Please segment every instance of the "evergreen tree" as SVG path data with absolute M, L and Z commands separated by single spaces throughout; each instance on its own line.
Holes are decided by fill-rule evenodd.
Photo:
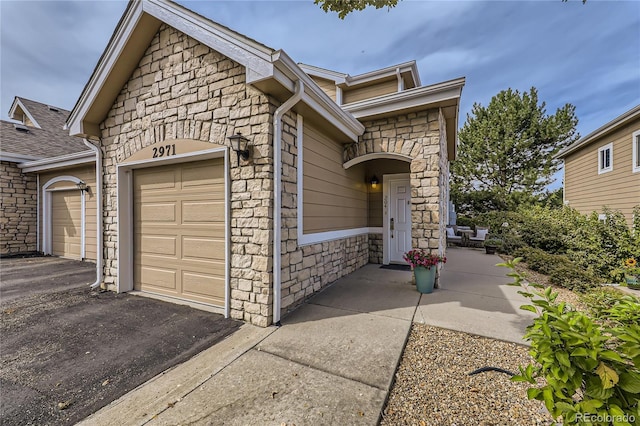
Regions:
M 476 102 L 459 134 L 458 156 L 451 166 L 452 183 L 451 195 L 458 212 L 472 215 L 491 210 L 514 210 L 517 206 L 538 201 L 546 186 L 551 182 L 553 174 L 559 169 L 560 161 L 552 158 L 556 153 L 579 138 L 576 130 L 577 120 L 574 106 L 570 104 L 558 109 L 554 115 L 546 115 L 545 103 L 538 104 L 538 92 L 533 86 L 529 93 L 510 89 L 501 92 L 494 96 L 486 108 Z

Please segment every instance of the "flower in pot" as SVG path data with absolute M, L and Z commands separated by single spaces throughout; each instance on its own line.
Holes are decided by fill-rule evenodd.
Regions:
M 485 250 L 487 254 L 495 254 L 497 249 L 498 248 L 502 246 L 502 240 L 494 238 L 489 238 L 491 239 L 487 239 L 484 243 Z
M 412 268 L 415 275 L 416 287 L 420 293 L 431 293 L 434 287 L 436 272 L 436 266 L 440 263 L 446 263 L 446 257 L 430 253 L 418 249 L 416 250 L 411 250 L 404 254 L 403 258 Z

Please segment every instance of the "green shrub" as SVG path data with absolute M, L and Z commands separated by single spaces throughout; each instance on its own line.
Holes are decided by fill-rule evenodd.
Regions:
M 569 265 L 564 266 L 560 266 L 553 270 L 550 275 L 550 283 L 575 291 L 584 292 L 600 284 L 598 279 L 588 272 L 570 263 Z
M 606 296 L 598 296 L 591 308 L 596 314 L 592 317 L 563 303 L 556 303 L 557 293 L 553 293 L 550 287 L 543 291 L 538 284 L 525 284 L 522 276 L 514 271 L 519 259 L 499 265 L 512 269 L 508 275 L 514 278 L 512 285 L 523 288 L 519 293 L 531 301 L 520 308 L 539 314 L 528 328 L 525 337 L 531 344 L 530 353 L 534 360 L 532 364 L 520 368 L 520 373 L 511 380 L 530 383 L 527 394 L 528 398 L 542 401 L 555 420 L 561 418 L 564 425 L 627 425 L 640 423 L 640 304 L 632 298 L 621 297 L 616 301 Z

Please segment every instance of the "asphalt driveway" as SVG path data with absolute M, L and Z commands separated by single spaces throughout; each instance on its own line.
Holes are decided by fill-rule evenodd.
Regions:
M 45 257 L 21 259 L 0 259 L 0 389 L 0 416 L 2 425 L 22 425 L 73 424 L 160 373 L 188 359 L 234 332 L 241 324 L 220 315 L 144 297 L 108 292 L 91 291 L 86 284 L 93 281 L 96 265 Z

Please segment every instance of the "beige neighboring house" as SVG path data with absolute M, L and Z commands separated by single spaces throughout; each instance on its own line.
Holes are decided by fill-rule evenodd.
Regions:
M 218 308 L 225 315 L 261 326 L 279 322 L 281 317 L 323 287 L 368 263 L 403 264 L 402 254 L 414 247 L 445 253 L 445 224 L 447 216 L 449 162 L 455 157 L 459 102 L 465 78 L 422 86 L 414 61 L 354 76 L 294 62 L 284 51 L 273 49 L 167 0 L 133 0 L 128 5 L 94 71 L 66 122 L 69 134 L 83 141 L 75 154 L 88 163 L 76 164 L 44 159 L 20 164 L 22 172 L 38 173 L 41 183 L 58 184 L 54 172 L 68 177 L 66 187 L 42 186 L 41 194 L 72 191 L 77 179 L 89 184 L 91 200 L 98 200 L 95 213 L 85 203 L 85 213 L 96 216 L 95 229 L 85 220 L 85 231 L 96 231 L 98 285 L 117 292 L 136 291 L 196 305 Z M 52 244 L 46 233 L 59 222 L 43 220 L 52 227 L 41 227 L 41 249 Z M 96 179 L 71 168 L 91 165 L 96 160 Z M 39 201 L 50 207 L 55 215 L 54 200 Z
M 587 215 L 594 211 L 601 211 L 604 206 L 623 212 L 630 227 L 633 221 L 633 207 L 640 204 L 640 105 L 638 105 L 559 152 L 555 157 L 564 160 L 564 203 Z
M 79 260 L 97 260 L 97 199 L 95 195 L 95 153 L 79 138 L 71 137 L 64 127 L 69 111 L 16 96 L 8 113 L 13 122 L 2 120 L 0 130 L 0 255 L 4 256 L 35 252 Z

